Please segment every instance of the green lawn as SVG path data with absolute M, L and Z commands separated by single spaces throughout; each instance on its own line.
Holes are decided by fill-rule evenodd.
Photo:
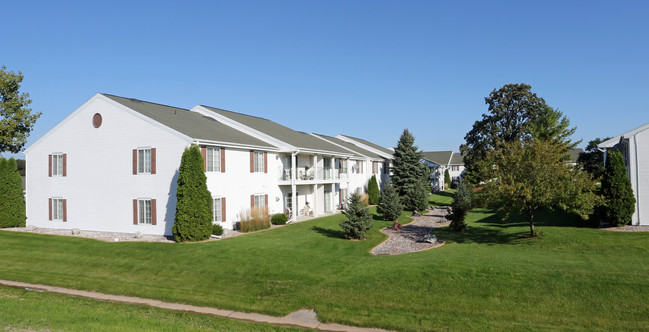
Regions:
M 141 331 L 303 331 L 303 330 L 237 321 L 232 319 L 173 311 L 163 309 L 98 301 L 55 294 L 38 292 L 4 287 L 0 287 L 0 330 L 14 331 L 18 330 L 77 331 L 96 331 L 100 330 Z
M 449 189 L 449 190 L 441 192 L 434 194 L 429 197 L 429 205 L 438 206 L 451 205 L 456 189 Z
M 489 210 L 479 209 L 469 213 L 467 233 L 456 234 L 442 228 L 435 233 L 448 244 L 432 250 L 397 256 L 372 256 L 368 251 L 386 238 L 377 228 L 391 224 L 377 219 L 366 241 L 345 241 L 338 225 L 341 215 L 322 218 L 221 241 L 189 244 L 141 243 L 107 243 L 86 239 L 7 232 L 0 232 L 0 278 L 151 298 L 282 316 L 301 308 L 314 308 L 322 321 L 401 330 L 645 330 L 649 328 L 649 234 L 609 232 L 590 228 L 565 226 L 573 223 L 566 215 L 546 214 L 539 217 L 540 238 L 522 239 L 529 229 L 526 223 L 504 223 Z M 449 196 L 431 196 L 431 202 L 449 201 Z

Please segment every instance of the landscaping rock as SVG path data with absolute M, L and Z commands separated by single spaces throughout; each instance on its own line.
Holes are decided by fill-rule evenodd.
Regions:
M 397 221 L 395 221 L 391 227 L 391 229 L 396 230 L 400 230 L 402 229 L 402 225 Z
M 429 243 L 433 244 L 437 243 L 437 238 L 435 235 L 429 234 L 424 235 L 424 236 L 421 241 L 427 243 Z
M 78 235 L 80 234 L 80 230 L 77 228 L 75 228 L 71 230 L 72 235 Z
M 135 233 L 134 236 L 137 240 L 138 239 L 142 238 L 142 233 L 138 231 L 138 232 Z
M 423 215 L 419 212 L 415 210 L 413 213 L 413 216 L 418 217 L 422 216 Z

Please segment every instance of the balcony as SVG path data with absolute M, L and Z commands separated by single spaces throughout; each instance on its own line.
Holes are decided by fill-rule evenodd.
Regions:
M 298 167 L 296 171 L 296 183 L 306 183 L 339 182 L 339 180 L 347 179 L 347 173 L 340 173 L 338 169 L 318 167 L 316 168 L 310 168 Z M 291 183 L 292 177 L 291 168 L 280 166 L 278 172 L 280 182 Z

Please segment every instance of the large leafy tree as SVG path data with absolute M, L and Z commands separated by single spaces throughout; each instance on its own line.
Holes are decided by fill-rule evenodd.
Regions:
M 423 210 L 426 208 L 428 195 L 428 182 L 429 172 L 427 167 L 421 162 L 422 154 L 414 144 L 415 138 L 406 128 L 402 134 L 395 149 L 392 170 L 392 181 L 398 193 L 405 208 L 409 210 Z
M 635 211 L 635 199 L 622 154 L 618 151 L 609 151 L 607 154 L 606 167 L 602 181 L 602 193 L 605 199 L 604 218 L 606 221 L 615 226 L 622 226 L 629 223 Z
M 195 241 L 200 241 L 209 238 L 212 228 L 212 199 L 207 187 L 202 156 L 199 147 L 194 145 L 184 150 L 181 161 L 177 182 L 177 199 L 175 219 L 172 229 L 175 238 L 178 242 Z
M 28 107 L 31 103 L 28 93 L 20 93 L 20 86 L 24 77 L 21 72 L 16 73 L 6 70 L 5 66 L 0 67 L 0 152 L 6 152 L 17 153 L 21 151 L 26 143 L 28 137 L 37 119 L 40 117 L 41 113 L 32 113 L 32 110 Z
M 565 160 L 565 145 L 554 142 L 535 139 L 528 139 L 503 143 L 499 149 L 489 151 L 486 155 L 486 159 L 492 166 L 488 174 L 490 180 L 484 186 L 488 203 L 504 213 L 506 218 L 519 213 L 525 217 L 529 223 L 531 236 L 536 236 L 534 215 L 541 209 L 558 209 L 577 214 L 586 220 L 599 202 L 599 198 L 595 193 L 595 185 L 590 175 L 579 168 L 568 165 Z
M 22 187 L 22 180 L 17 170 L 16 161 L 13 159 L 8 159 L 0 158 L 0 228 L 11 227 L 24 227 L 26 220 L 25 200 Z
M 464 158 L 466 172 L 465 177 L 474 184 L 486 180 L 490 165 L 484 162 L 487 152 L 498 149 L 505 143 L 523 140 L 531 137 L 559 144 L 565 152 L 574 147 L 577 143 L 571 142 L 569 138 L 577 128 L 570 128 L 570 122 L 561 112 L 550 107 L 546 104 L 545 100 L 531 91 L 531 86 L 526 84 L 508 84 L 497 90 L 493 90 L 485 100 L 489 112 L 483 115 L 481 120 L 476 121 L 471 130 L 465 135 L 465 144 L 459 146 Z
M 581 153 L 578 157 L 578 162 L 584 169 L 586 171 L 592 174 L 595 179 L 601 179 L 604 174 L 604 153 L 597 148 L 599 144 L 610 139 L 610 137 L 600 139 L 602 138 L 596 138 L 590 141 L 586 147 L 585 152 Z

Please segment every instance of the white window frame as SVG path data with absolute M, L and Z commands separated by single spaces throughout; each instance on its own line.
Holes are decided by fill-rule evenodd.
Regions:
M 209 172 L 221 172 L 221 149 L 216 147 L 207 147 L 206 152 L 206 171 Z
M 380 172 L 379 163 L 375 161 L 373 161 L 372 164 L 373 170 L 373 174 L 379 174 Z
M 53 154 L 52 155 L 52 176 L 63 176 L 63 153 L 55 153 Z
M 254 194 L 254 207 L 261 208 L 265 207 L 265 194 Z
M 149 147 L 147 148 L 138 148 L 137 151 L 137 173 L 140 174 L 150 174 L 151 172 L 151 148 Z
M 213 222 L 223 222 L 222 217 L 223 216 L 222 211 L 222 198 L 220 197 L 214 197 L 213 200 Z
M 63 207 L 63 203 L 64 199 L 62 198 L 52 198 L 52 220 L 55 221 L 63 221 L 63 214 L 64 216 Z
M 138 199 L 138 205 L 137 203 L 138 209 L 137 213 L 138 217 L 138 224 L 152 225 L 152 200 L 147 198 L 148 199 Z
M 346 159 L 338 159 L 341 160 L 340 169 L 341 169 L 340 173 L 348 173 L 348 160 Z
M 264 173 L 265 171 L 265 163 L 264 152 L 262 151 L 254 151 L 253 153 L 254 171 L 255 173 L 259 172 Z

